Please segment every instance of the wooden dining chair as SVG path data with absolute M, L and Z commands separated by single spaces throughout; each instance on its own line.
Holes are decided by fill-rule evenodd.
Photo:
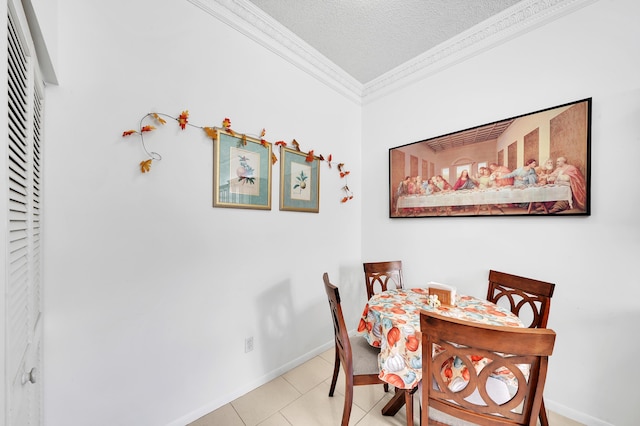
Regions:
M 338 288 L 331 283 L 326 271 L 323 275 L 324 286 L 328 297 L 335 337 L 335 360 L 333 376 L 329 392 L 329 396 L 333 398 L 341 363 L 345 374 L 345 400 L 341 425 L 346 426 L 348 425 L 352 407 L 354 386 L 386 383 L 379 378 L 378 354 L 379 350 L 369 345 L 365 338 L 360 336 L 350 339 L 343 316 L 340 297 Z M 413 393 L 406 392 L 405 401 L 407 412 L 408 425 L 413 426 Z
M 490 269 L 487 300 L 507 308 L 521 319 L 528 328 L 546 328 L 549 316 L 551 299 L 556 284 L 496 271 Z M 549 426 L 545 405 L 543 399 L 540 414 L 540 420 L 541 426 Z
M 365 277 L 365 281 L 367 293 L 367 299 L 369 299 L 376 293 L 380 291 L 385 291 L 389 288 L 389 284 L 393 284 L 394 288 L 403 288 L 402 267 L 402 261 L 386 261 L 382 262 L 375 262 L 363 263 Z M 377 287 L 380 289 L 376 291 Z
M 487 296 L 487 300 L 499 305 L 507 308 L 524 322 L 527 327 L 532 328 L 546 328 L 550 309 L 551 298 L 553 295 L 555 284 L 501 272 L 490 270 Z
M 389 284 L 393 284 L 393 287 L 398 288 L 403 288 L 402 265 L 402 261 L 368 262 L 363 264 L 365 279 L 365 283 L 367 294 L 367 299 L 369 299 L 378 292 L 385 291 L 389 288 Z M 384 383 L 384 389 L 386 393 L 389 387 L 387 383 Z
M 556 336 L 554 330 L 498 326 L 470 322 L 442 316 L 422 310 L 420 316 L 420 324 L 422 336 L 422 402 L 421 425 L 441 424 L 443 414 L 482 426 L 508 425 L 536 425 L 541 407 L 548 366 L 548 358 L 552 354 Z M 452 375 L 445 367 L 452 364 L 464 374 L 457 381 L 447 382 Z M 434 419 L 430 420 L 429 408 L 436 410 L 430 414 Z

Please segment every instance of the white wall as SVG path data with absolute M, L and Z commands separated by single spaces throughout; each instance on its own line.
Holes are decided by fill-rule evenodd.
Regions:
M 431 280 L 455 285 L 463 292 L 484 298 L 489 268 L 557 283 L 549 323 L 558 335 L 544 395 L 548 408 L 590 425 L 640 425 L 640 412 L 637 406 L 637 385 L 640 375 L 629 363 L 640 351 L 635 329 L 640 319 L 640 280 L 636 272 L 640 251 L 640 228 L 637 217 L 640 206 L 640 194 L 635 185 L 637 170 L 636 161 L 640 156 L 640 53 L 638 49 L 640 4 L 634 0 L 601 0 L 518 38 L 366 105 L 363 109 L 363 196 L 362 251 L 364 259 L 402 258 L 407 283 L 420 286 Z M 388 148 L 593 96 L 591 180 L 592 213 L 591 217 L 527 217 L 388 219 Z
M 128 1 L 92 2 L 57 0 L 57 87 L 47 88 L 45 167 L 45 422 L 46 426 L 185 424 L 243 394 L 329 347 L 332 331 L 321 275 L 325 270 L 340 287 L 347 303 L 363 307 L 360 249 L 361 185 L 360 169 L 361 107 L 187 2 Z M 144 113 L 155 111 L 176 115 L 188 108 L 192 125 L 217 126 L 228 116 L 236 131 L 257 134 L 265 127 L 269 141 L 297 139 L 303 148 L 341 160 L 352 173 L 348 182 L 356 198 L 341 205 L 343 179 L 322 163 L 320 214 L 278 211 L 280 162 L 273 167 L 272 211 L 212 208 L 212 144 L 199 129 L 180 130 L 174 121 L 146 137 L 148 148 L 164 156 L 143 176 L 137 166 L 145 157 L 137 139 L 120 137 L 123 131 L 137 127 Z M 244 337 L 254 336 L 255 351 L 244 354 Z M 355 328 L 358 311 L 348 318 Z
M 635 218 L 640 202 L 633 184 L 635 164 L 628 160 L 639 158 L 640 102 L 637 16 L 640 8 L 634 0 L 603 0 L 361 108 L 187 2 L 117 1 L 105 3 L 58 0 L 55 26 L 43 21 L 43 28 L 56 28 L 55 63 L 60 86 L 47 89 L 45 165 L 45 425 L 140 425 L 183 424 L 220 406 L 327 347 L 331 334 L 320 275 L 326 270 L 341 287 L 353 325 L 363 304 L 360 261 L 403 258 L 407 282 L 422 286 L 430 279 L 455 284 L 464 292 L 483 297 L 489 267 L 558 283 L 549 325 L 559 333 L 544 397 L 551 409 L 588 424 L 635 425 L 640 419 L 633 405 L 638 374 L 623 360 L 640 349 L 631 328 L 640 318 L 638 278 L 633 268 L 640 252 L 640 229 Z M 594 100 L 592 146 L 591 217 L 388 219 L 388 148 L 591 96 Z M 144 176 L 136 168 L 145 155 L 136 140 L 120 138 L 122 131 L 136 127 L 144 114 L 153 110 L 177 115 L 187 108 L 195 125 L 216 125 L 229 116 L 236 130 L 256 134 L 265 126 L 270 141 L 298 139 L 305 148 L 332 154 L 352 171 L 349 183 L 357 198 L 345 205 L 340 204 L 342 182 L 332 170 L 321 168 L 321 214 L 278 212 L 279 167 L 273 167 L 273 211 L 211 208 L 212 146 L 195 128 L 181 131 L 170 123 L 147 138 L 148 146 L 165 157 Z M 596 299 L 603 289 L 623 292 L 619 298 Z M 244 337 L 254 335 L 255 351 L 244 354 Z

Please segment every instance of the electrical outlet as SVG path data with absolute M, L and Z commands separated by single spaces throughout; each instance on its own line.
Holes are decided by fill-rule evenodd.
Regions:
M 253 351 L 254 347 L 254 344 L 253 337 L 249 337 L 245 338 L 245 353 L 247 353 Z

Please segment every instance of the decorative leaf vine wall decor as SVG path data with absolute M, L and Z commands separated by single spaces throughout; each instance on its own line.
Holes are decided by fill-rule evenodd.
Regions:
M 175 120 L 182 130 L 191 127 L 200 129 L 204 132 L 206 137 L 216 141 L 218 137 L 218 131 L 212 126 L 200 126 L 189 123 L 189 110 L 184 110 L 177 117 L 162 113 L 152 112 L 148 113 L 141 118 L 139 125 L 139 130 L 131 129 L 123 132 L 122 137 L 138 136 L 143 149 L 149 158 L 139 162 L 140 173 L 146 173 L 150 172 L 153 161 L 159 161 L 163 158 L 158 152 L 148 150 L 145 141 L 145 134 L 157 130 L 157 126 L 162 126 L 168 123 L 166 119 Z M 306 153 L 302 151 L 299 143 L 293 138 L 291 144 L 296 151 L 306 154 L 306 162 L 313 162 L 316 158 L 327 164 L 330 169 L 335 165 L 340 177 L 345 180 L 345 184 L 341 189 L 344 194 L 340 202 L 345 203 L 353 198 L 353 192 L 348 188 L 347 176 L 351 173 L 345 169 L 344 163 L 337 163 L 333 161 L 331 153 L 326 158 L 321 154 L 315 154 L 314 150 L 310 150 Z M 240 144 L 246 145 L 246 140 L 247 134 L 239 133 L 231 129 L 231 120 L 225 117 L 222 123 L 222 127 L 229 133 L 240 137 Z M 263 128 L 259 136 L 261 143 L 266 146 L 267 142 L 265 138 L 266 130 Z M 277 146 L 289 146 L 283 140 L 273 143 Z M 272 165 L 278 161 L 277 156 L 272 151 Z M 144 124 L 152 121 L 153 124 Z

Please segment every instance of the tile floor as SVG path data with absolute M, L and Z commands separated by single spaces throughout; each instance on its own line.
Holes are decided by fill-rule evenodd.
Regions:
M 344 399 L 344 377 L 341 371 L 333 398 L 328 396 L 333 371 L 334 351 L 331 349 L 258 388 L 229 403 L 193 422 L 190 426 L 338 426 L 341 421 Z M 394 417 L 382 417 L 381 410 L 391 397 L 394 392 L 385 393 L 381 384 L 354 387 L 354 400 L 349 424 L 363 426 L 392 425 L 401 426 L 406 424 L 406 412 L 403 407 Z M 550 412 L 549 421 L 552 426 L 578 426 L 582 424 Z M 418 401 L 416 396 L 414 414 L 415 425 L 419 425 Z

